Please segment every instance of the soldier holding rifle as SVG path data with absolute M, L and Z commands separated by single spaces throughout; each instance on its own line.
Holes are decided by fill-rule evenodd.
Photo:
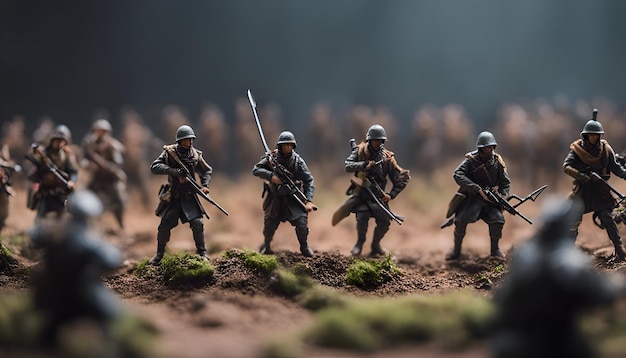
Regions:
M 71 139 L 71 133 L 68 127 L 64 125 L 57 125 L 50 135 L 48 145 L 44 148 L 35 143 L 31 147 L 32 152 L 25 157 L 34 164 L 27 178 L 33 182 L 33 186 L 30 190 L 27 204 L 30 209 L 37 211 L 37 220 L 46 217 L 50 213 L 58 218 L 62 216 L 65 211 L 65 204 L 68 194 L 74 190 L 78 174 L 78 166 L 76 156 L 67 145 Z
M 564 172 L 574 179 L 572 192 L 571 196 L 584 202 L 584 208 L 572 229 L 574 240 L 578 234 L 578 229 L 584 213 L 594 212 L 593 216 L 598 218 L 601 224 L 601 228 L 605 229 L 615 249 L 615 260 L 620 261 L 626 260 L 626 254 L 617 226 L 612 217 L 613 208 L 618 204 L 611 193 L 614 189 L 608 184 L 611 172 L 626 181 L 626 169 L 616 161 L 616 156 L 612 148 L 606 140 L 600 138 L 604 132 L 603 127 L 597 119 L 598 110 L 594 109 L 593 118 L 587 121 L 581 133 L 582 139 L 578 139 L 570 145 L 570 150 L 563 164 Z
M 347 193 L 352 196 L 336 211 L 333 217 L 333 226 L 351 212 L 356 214 L 357 241 L 351 251 L 352 255 L 356 256 L 360 255 L 365 241 L 368 228 L 369 219 L 373 217 L 376 223 L 372 239 L 370 256 L 379 256 L 387 254 L 380 243 L 390 226 L 392 220 L 400 224 L 404 221 L 402 217 L 391 212 L 388 202 L 395 198 L 406 186 L 410 178 L 409 171 L 400 167 L 396 161 L 394 153 L 384 148 L 384 144 L 387 138 L 385 129 L 381 125 L 375 124 L 368 129 L 365 140 L 352 148 L 352 152 L 345 162 L 345 171 L 354 173 L 355 177 Z M 390 191 L 386 191 L 388 177 L 392 185 Z
M 179 220 L 183 223 L 189 222 L 198 255 L 208 260 L 207 250 L 205 245 L 203 216 L 208 217 L 196 194 L 195 182 L 193 178 L 194 173 L 198 173 L 200 180 L 199 190 L 203 193 L 208 195 L 212 169 L 203 158 L 202 152 L 193 147 L 193 141 L 196 137 L 192 128 L 187 125 L 181 125 L 176 132 L 176 144 L 166 145 L 162 153 L 151 165 L 151 170 L 154 175 L 168 175 L 168 183 L 163 186 L 159 194 L 160 202 L 155 214 L 161 217 L 157 235 L 157 249 L 156 254 L 149 262 L 154 265 L 159 264 L 165 254 L 166 244 L 170 240 L 171 230 L 178 225 Z

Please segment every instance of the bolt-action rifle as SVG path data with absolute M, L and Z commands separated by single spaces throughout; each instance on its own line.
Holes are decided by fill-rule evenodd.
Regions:
M 71 191 L 72 189 L 69 184 L 69 175 L 57 167 L 47 155 L 43 153 L 37 144 L 32 144 L 32 151 L 41 157 L 42 161 L 37 160 L 31 155 L 26 155 L 25 158 L 32 162 L 36 166 L 39 168 L 43 168 L 49 171 L 57 177 L 65 186 L 66 190 Z
M 384 196 L 384 192 L 380 186 L 373 178 L 369 177 L 367 171 L 360 171 L 357 176 L 360 180 L 360 182 L 356 182 L 352 179 L 352 183 L 366 190 L 369 195 L 376 204 L 378 206 L 385 212 L 390 219 L 396 222 L 400 225 L 404 222 L 404 217 L 396 214 L 391 211 L 388 206 L 381 202 L 380 199 Z M 356 141 L 353 137 L 350 141 L 350 144 L 353 151 L 357 149 Z M 382 159 L 374 163 L 379 166 L 385 159 Z
M 254 116 L 256 124 L 265 152 L 266 157 L 273 169 L 273 174 L 277 176 L 283 183 L 277 189 L 278 192 L 291 196 L 304 210 L 307 210 L 305 203 L 308 201 L 306 195 L 301 191 L 299 187 L 293 179 L 293 174 L 286 168 L 278 162 L 272 152 L 269 148 L 265 139 L 258 115 L 256 109 L 256 103 L 250 90 L 248 90 L 247 94 Z M 318 210 L 318 207 L 314 205 L 313 208 L 314 211 Z
M 179 165 L 182 170 L 182 173 L 187 182 L 190 183 L 195 193 L 197 194 L 207 201 L 215 206 L 223 213 L 228 216 L 230 214 L 209 196 L 209 195 L 202 191 L 200 185 L 194 180 L 193 176 L 187 167 L 185 166 L 177 155 L 170 155 Z M 201 209 L 206 217 L 209 218 L 208 214 L 206 212 L 202 206 L 198 201 Z
M 482 190 L 486 195 L 489 201 L 510 213 L 510 214 L 519 216 L 527 222 L 532 225 L 533 223 L 513 206 L 507 200 L 496 193 L 489 187 L 484 187 Z

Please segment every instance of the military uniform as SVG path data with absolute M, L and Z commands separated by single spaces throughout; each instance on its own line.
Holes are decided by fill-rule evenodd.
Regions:
M 30 159 L 36 164 L 27 177 L 35 184 L 31 194 L 30 205 L 30 209 L 37 211 L 37 219 L 45 217 L 50 211 L 59 217 L 65 212 L 65 203 L 67 196 L 73 189 L 73 184 L 77 181 L 78 173 L 78 166 L 76 156 L 67 145 L 70 141 L 71 137 L 71 133 L 68 127 L 64 125 L 59 125 L 53 131 L 50 136 L 49 144 L 44 148 L 36 144 L 33 145 Z M 48 167 L 46 163 L 49 159 L 51 164 L 58 172 L 67 181 L 69 185 L 64 184 Z M 53 141 L 59 141 L 65 143 L 55 148 Z
M 379 187 L 381 192 L 376 194 L 389 196 L 389 200 L 394 199 L 406 186 L 410 178 L 409 171 L 400 167 L 396 161 L 394 153 L 384 148 L 384 142 L 387 138 L 385 130 L 381 125 L 373 125 L 368 129 L 365 141 L 359 144 L 345 161 L 345 171 L 353 173 L 357 177 L 364 175 L 375 186 Z M 381 247 L 380 242 L 390 227 L 391 219 L 387 213 L 379 206 L 365 189 L 353 184 L 348 190 L 347 194 L 351 195 L 347 202 L 352 212 L 356 214 L 357 241 L 351 252 L 355 256 L 360 255 L 365 241 L 368 228 L 369 219 L 374 218 L 376 223 L 371 244 L 371 255 L 382 255 L 386 254 L 385 250 Z M 382 142 L 377 150 L 370 144 L 373 139 Z M 391 190 L 386 193 L 387 177 L 392 182 Z M 365 169 L 372 160 L 375 164 L 369 169 Z M 388 209 L 388 203 L 382 203 Z
M 612 217 L 612 212 L 617 203 L 615 198 L 611 194 L 610 187 L 603 181 L 608 181 L 611 173 L 626 180 L 626 169 L 616 161 L 616 156 L 612 148 L 606 140 L 598 138 L 597 143 L 590 143 L 588 136 L 594 134 L 599 136 L 605 133 L 601 123 L 595 120 L 597 109 L 593 118 L 587 122 L 581 133 L 582 139 L 575 140 L 570 146 L 570 150 L 563 164 L 564 172 L 575 179 L 573 186 L 572 197 L 582 200 L 584 208 L 572 229 L 575 233 L 574 241 L 578 234 L 578 229 L 584 213 L 594 212 L 594 217 L 598 217 L 602 226 L 606 231 L 615 248 L 616 258 L 621 261 L 626 260 L 626 255 L 617 226 Z M 593 176 L 593 173 L 599 175 L 602 179 Z
M 260 253 L 269 254 L 273 252 L 270 245 L 276 230 L 281 222 L 289 221 L 295 228 L 296 235 L 300 245 L 300 251 L 305 256 L 313 256 L 313 252 L 308 245 L 308 209 L 302 206 L 312 202 L 314 193 L 314 178 L 309 170 L 305 161 L 299 154 L 292 150 L 287 155 L 280 147 L 285 144 L 292 144 L 295 150 L 296 142 L 293 133 L 284 130 L 279 136 L 276 149 L 270 154 L 272 161 L 266 156 L 253 167 L 252 174 L 265 180 L 264 187 L 264 199 L 263 203 L 264 215 L 264 226 L 263 230 L 264 242 L 260 249 Z M 272 180 L 275 165 L 282 165 L 302 192 L 306 198 L 301 204 L 297 201 L 285 185 L 276 185 Z
M 212 168 L 204 159 L 201 152 L 192 146 L 186 150 L 181 144 L 182 140 L 196 138 L 192 128 L 186 125 L 179 127 L 176 133 L 177 144 L 165 145 L 162 153 L 151 165 L 151 172 L 156 175 L 167 175 L 169 187 L 166 201 L 162 199 L 156 214 L 162 218 L 158 227 L 157 242 L 157 252 L 150 262 L 157 265 L 164 255 L 167 242 L 170 240 L 171 230 L 178 225 L 179 220 L 183 223 L 189 222 L 198 255 L 208 259 L 205 243 L 203 218 L 204 210 L 190 182 L 180 182 L 185 176 L 185 171 L 178 162 L 179 159 L 192 176 L 197 173 L 200 179 L 199 185 L 208 189 L 212 173 Z
M 502 231 L 505 221 L 502 209 L 496 205 L 483 199 L 480 193 L 483 188 L 497 188 L 497 192 L 504 197 L 508 196 L 511 183 L 503 158 L 493 151 L 487 154 L 483 154 L 484 148 L 491 147 L 495 150 L 497 143 L 492 133 L 484 131 L 480 133 L 477 139 L 477 150 L 467 153 L 464 159 L 454 171 L 453 176 L 455 181 L 460 187 L 458 191 L 466 197 L 455 210 L 454 248 L 446 257 L 447 261 L 460 258 L 462 242 L 466 233 L 466 228 L 469 223 L 474 223 L 480 219 L 488 224 L 491 244 L 491 255 L 504 258 L 504 255 L 499 248 L 499 241 L 502 236 Z
M 126 184 L 126 175 L 122 169 L 124 147 L 121 142 L 111 136 L 112 128 L 111 124 L 105 119 L 99 119 L 93 123 L 91 133 L 85 137 L 82 143 L 83 153 L 85 157 L 91 163 L 92 173 L 87 188 L 97 194 L 104 204 L 106 209 L 112 211 L 120 227 L 123 228 L 124 224 L 123 218 L 127 199 Z
M 9 214 L 9 197 L 14 195 L 14 191 L 11 185 L 11 175 L 13 171 L 19 170 L 19 166 L 17 166 L 11 161 L 6 160 L 0 156 L 0 234 L 4 226 Z

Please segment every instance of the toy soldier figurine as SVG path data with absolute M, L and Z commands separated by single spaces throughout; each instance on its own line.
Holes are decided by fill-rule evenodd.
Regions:
M 0 154 L 0 234 L 4 226 L 9 213 L 9 197 L 16 195 L 11 185 L 11 173 L 21 171 L 21 167 L 13 162 L 10 158 L 8 145 L 3 145 Z
M 84 139 L 82 143 L 83 155 L 89 162 L 89 166 L 91 170 L 91 176 L 90 181 L 87 186 L 88 189 L 96 193 L 104 205 L 106 210 L 112 211 L 121 229 L 124 228 L 123 218 L 126 201 L 126 175 L 122 169 L 124 146 L 116 139 L 112 137 L 112 127 L 109 121 L 105 119 L 98 119 L 92 124 L 91 131 Z
M 382 247 L 380 243 L 389 228 L 392 219 L 400 224 L 404 219 L 389 210 L 389 201 L 395 198 L 406 186 L 410 179 L 410 172 L 400 167 L 396 161 L 394 153 L 386 149 L 384 145 L 387 138 L 385 129 L 381 125 L 375 124 L 368 129 L 365 140 L 358 145 L 351 139 L 352 151 L 350 155 L 345 161 L 345 170 L 355 174 L 347 193 L 350 197 L 337 211 L 333 217 L 333 226 L 353 211 L 356 217 L 357 241 L 351 251 L 352 255 L 356 256 L 360 255 L 365 241 L 368 228 L 369 219 L 373 217 L 376 223 L 372 239 L 370 256 L 386 255 L 386 251 Z M 388 177 L 392 185 L 390 191 L 386 191 Z
M 623 292 L 624 286 L 622 282 L 600 273 L 589 266 L 590 258 L 573 245 L 574 236 L 571 227 L 582 214 L 582 202 L 571 200 L 556 199 L 543 210 L 542 216 L 544 223 L 532 239 L 521 244 L 512 254 L 508 273 L 500 289 L 495 292 L 494 297 L 496 312 L 489 328 L 490 336 L 489 342 L 495 358 L 549 357 L 591 357 L 596 356 L 580 330 L 578 319 L 581 313 L 590 308 L 611 303 Z
M 499 241 L 502 236 L 502 231 L 505 221 L 502 209 L 489 199 L 484 190 L 488 188 L 502 197 L 508 196 L 511 182 L 507 172 L 505 163 L 502 157 L 495 152 L 497 144 L 495 137 L 491 132 L 483 131 L 478 135 L 476 144 L 477 150 L 465 154 L 465 158 L 454 171 L 453 178 L 460 187 L 451 204 L 448 214 L 455 214 L 454 247 L 452 251 L 446 255 L 446 260 L 455 260 L 460 257 L 462 243 L 466 233 L 466 228 L 469 223 L 473 223 L 480 219 L 488 224 L 491 244 L 491 256 L 501 258 L 505 257 L 499 247 Z
M 612 148 L 606 140 L 600 138 L 604 131 L 601 123 L 596 120 L 598 110 L 594 109 L 592 118 L 585 125 L 581 133 L 582 139 L 578 139 L 570 145 L 570 151 L 565 159 L 563 166 L 565 173 L 574 178 L 572 197 L 578 198 L 584 202 L 584 209 L 572 228 L 574 241 L 578 234 L 578 229 L 584 213 L 594 212 L 593 216 L 599 218 L 601 225 L 606 231 L 615 248 L 615 258 L 619 261 L 624 261 L 626 255 L 617 226 L 612 217 L 612 212 L 617 203 L 615 199 L 611 194 L 612 189 L 608 182 L 611 173 L 626 180 L 626 169 L 616 161 L 616 156 Z
M 101 282 L 102 271 L 117 269 L 121 263 L 121 254 L 116 247 L 103 241 L 98 233 L 91 228 L 89 221 L 102 213 L 103 207 L 96 195 L 89 191 L 78 191 L 69 195 L 67 202 L 68 220 L 53 222 L 41 222 L 31 233 L 31 239 L 34 245 L 43 249 L 43 269 L 34 278 L 35 307 L 43 311 L 45 319 L 41 337 L 43 345 L 52 346 L 57 343 L 57 335 L 64 325 L 78 319 L 87 318 L 94 320 L 101 328 L 105 337 L 110 338 L 111 323 L 121 312 L 121 305 L 114 294 Z
M 67 195 L 74 189 L 78 173 L 78 166 L 76 157 L 68 145 L 71 139 L 71 133 L 68 127 L 64 125 L 57 125 L 50 135 L 48 145 L 44 148 L 36 144 L 31 145 L 32 152 L 26 157 L 35 165 L 28 177 L 34 184 L 29 194 L 28 203 L 29 209 L 37 211 L 37 219 L 45 218 L 48 213 L 52 213 L 59 218 L 64 212 Z
M 283 131 L 278 138 L 276 149 L 266 155 L 262 160 L 255 164 L 252 173 L 265 181 L 263 194 L 264 224 L 263 232 L 264 242 L 259 251 L 264 254 L 272 254 L 273 252 L 270 245 L 276 230 L 281 222 L 289 221 L 294 227 L 302 255 L 309 257 L 315 255 L 308 245 L 308 213 L 318 208 L 313 204 L 314 186 L 314 179 L 303 158 L 294 151 L 297 145 L 294 134 L 289 131 Z
M 168 184 L 164 185 L 160 193 L 160 202 L 155 213 L 161 218 L 157 236 L 157 253 L 150 261 L 151 264 L 158 264 L 164 256 L 166 245 L 170 238 L 171 230 L 178 225 L 179 218 L 182 223 L 189 222 L 196 248 L 196 253 L 205 259 L 209 259 L 205 245 L 203 215 L 208 217 L 195 193 L 193 184 L 185 178 L 194 179 L 195 172 L 199 175 L 201 190 L 204 194 L 209 194 L 209 184 L 211 177 L 212 169 L 202 156 L 202 152 L 193 147 L 193 141 L 196 137 L 192 128 L 187 125 L 181 125 L 176 132 L 176 144 L 165 145 L 161 154 L 151 165 L 152 174 L 168 176 Z

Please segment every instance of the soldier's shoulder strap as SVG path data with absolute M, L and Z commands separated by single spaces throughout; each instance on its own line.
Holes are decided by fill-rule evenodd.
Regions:
M 507 168 L 503 158 L 502 157 L 502 156 L 497 153 L 494 153 L 495 157 L 499 164 L 503 167 L 504 171 L 507 171 Z

